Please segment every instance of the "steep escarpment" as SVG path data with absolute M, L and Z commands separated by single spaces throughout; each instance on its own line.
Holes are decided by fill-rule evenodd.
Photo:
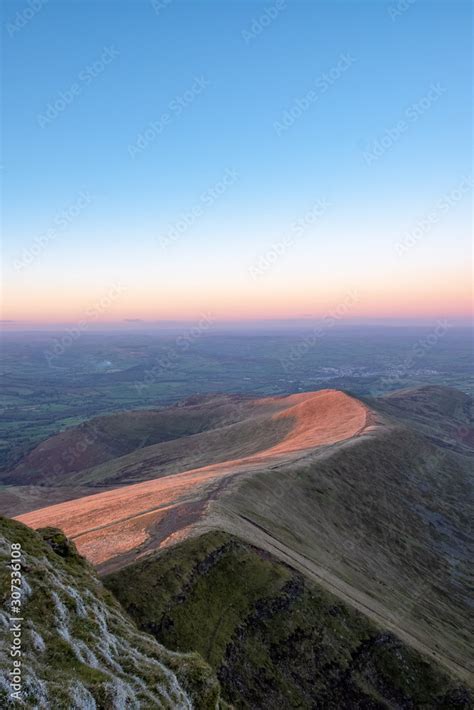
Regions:
M 474 551 L 471 522 L 472 510 L 472 461 L 433 444 L 421 436 L 401 426 L 389 426 L 319 454 L 313 454 L 296 463 L 233 480 L 220 498 L 213 502 L 207 520 L 208 525 L 235 534 L 268 551 L 335 593 L 389 629 L 403 635 L 405 640 L 445 665 L 465 679 L 472 677 L 470 641 L 474 632 L 471 610 L 471 574 Z
M 184 655 L 170 652 L 150 636 L 140 632 L 97 578 L 91 566 L 78 554 L 74 545 L 60 531 L 49 528 L 37 533 L 16 522 L 0 518 L 2 612 L 0 616 L 2 642 L 0 656 L 0 706 L 6 707 L 11 696 L 10 675 L 13 665 L 10 649 L 12 641 L 10 615 L 14 616 L 10 605 L 11 585 L 9 564 L 12 546 L 21 546 L 22 583 L 21 588 L 21 700 L 16 704 L 29 708 L 37 707 L 64 710 L 76 709 L 169 708 L 189 708 L 216 709 L 222 707 L 219 684 L 210 669 L 196 653 Z
M 239 708 L 386 708 L 472 708 L 472 697 L 469 691 L 437 666 L 331 594 L 267 553 L 225 533 L 211 532 L 182 543 L 156 556 L 107 577 L 105 583 L 118 597 L 140 627 L 176 650 L 197 649 L 216 671 L 227 699 Z

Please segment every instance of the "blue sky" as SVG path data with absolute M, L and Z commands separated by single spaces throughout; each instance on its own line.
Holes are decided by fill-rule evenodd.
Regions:
M 470 232 L 469 189 L 462 186 L 472 173 L 471 132 L 471 12 L 469 2 L 443 2 L 398 2 L 216 2 L 174 0 L 151 2 L 56 2 L 48 0 L 25 22 L 27 3 L 6 2 L 3 13 L 4 73 L 3 141 L 5 317 L 75 317 L 108 283 L 125 282 L 129 295 L 109 317 L 163 315 L 191 317 L 214 301 L 229 315 L 250 314 L 287 315 L 302 309 L 318 312 L 350 287 L 362 287 L 361 312 L 369 313 L 376 298 L 388 313 L 396 312 L 398 288 L 426 301 L 436 282 L 447 302 L 464 314 L 465 299 L 458 282 L 465 282 Z M 252 266 L 261 263 L 319 199 L 329 205 L 322 218 L 307 225 L 303 234 L 257 279 L 251 277 Z M 427 213 L 434 215 L 432 224 L 401 257 L 396 247 Z M 193 211 L 198 213 L 176 239 L 162 243 Z M 79 203 L 78 214 L 67 218 L 65 227 L 54 226 L 58 214 L 72 213 Z M 27 287 L 36 305 L 30 313 L 22 295 Z M 287 129 L 279 129 L 288 110 L 295 115 Z M 435 206 L 456 189 L 447 209 Z M 43 246 L 35 254 L 34 243 L 43 234 Z M 44 233 L 53 227 L 53 236 L 44 242 Z M 55 306 L 63 293 L 63 310 Z

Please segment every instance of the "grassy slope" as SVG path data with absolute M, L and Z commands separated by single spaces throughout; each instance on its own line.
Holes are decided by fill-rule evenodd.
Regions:
M 1 517 L 0 521 L 2 610 L 0 614 L 2 643 L 0 655 L 0 705 L 6 708 L 9 691 L 8 675 L 13 663 L 8 654 L 11 638 L 8 627 L 10 573 L 7 566 L 12 542 L 22 545 L 24 579 L 22 613 L 24 619 L 22 639 L 24 688 L 22 707 L 52 707 L 62 710 L 89 708 L 106 709 L 118 707 L 168 708 L 172 710 L 193 707 L 207 709 L 221 707 L 219 685 L 213 673 L 197 654 L 185 655 L 175 654 L 162 647 L 151 637 L 140 632 L 97 578 L 93 570 L 60 531 L 48 528 L 39 534 L 16 522 Z
M 216 502 L 210 524 L 228 530 L 270 551 L 369 612 L 384 623 L 403 630 L 453 668 L 455 664 L 463 678 L 472 675 L 472 667 L 468 663 L 473 626 L 470 611 L 470 572 L 472 557 L 472 541 L 469 536 L 472 501 L 472 474 L 469 460 L 433 446 L 421 437 L 400 427 L 342 445 L 332 455 L 309 458 L 304 464 L 235 480 L 220 500 Z
M 424 386 L 415 388 L 400 390 L 372 401 L 367 399 L 369 406 L 373 406 L 383 414 L 405 424 L 421 433 L 437 445 L 463 455 L 472 455 L 474 451 L 474 400 L 462 392 L 448 387 L 432 386 Z
M 180 436 L 173 440 L 139 449 L 119 458 L 115 458 L 99 466 L 68 476 L 66 480 L 74 485 L 85 485 L 115 486 L 135 483 L 204 466 L 250 455 L 279 443 L 291 427 L 291 419 L 272 420 L 269 416 L 256 416 L 247 420 L 226 425 L 194 435 L 187 436 L 185 443 Z
M 414 708 L 472 708 L 469 692 L 421 656 L 378 628 L 365 617 L 285 565 L 258 549 L 222 532 L 211 532 L 197 538 L 190 539 L 150 560 L 144 561 L 109 576 L 105 581 L 141 627 L 172 648 L 182 650 L 196 649 L 216 670 L 226 698 L 238 708 Z
M 157 410 L 126 412 L 97 417 L 45 440 L 24 457 L 13 470 L 2 476 L 3 482 L 13 484 L 29 484 L 56 485 L 70 474 L 97 466 L 111 460 L 155 444 L 185 437 L 234 422 L 246 417 L 252 409 L 252 401 L 241 397 L 221 396 L 195 404 L 193 400 L 186 406 L 178 406 Z

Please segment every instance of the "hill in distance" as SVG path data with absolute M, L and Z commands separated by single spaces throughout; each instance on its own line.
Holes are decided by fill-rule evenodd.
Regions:
M 239 422 L 207 431 L 200 435 L 185 436 L 161 446 L 152 445 L 135 452 L 135 461 L 144 478 L 154 477 L 150 480 L 37 510 L 19 517 L 33 527 L 64 524 L 66 533 L 74 538 L 80 536 L 78 543 L 82 552 L 103 569 L 110 562 L 129 553 L 133 559 L 145 542 L 148 550 L 170 542 L 202 518 L 211 501 L 221 495 L 234 477 L 243 475 L 296 461 L 308 453 L 360 435 L 368 425 L 368 410 L 365 405 L 344 393 L 324 390 L 320 392 L 259 400 L 232 410 L 233 415 L 243 417 Z M 94 480 L 112 482 L 112 471 L 123 484 L 122 472 L 130 466 L 131 454 L 114 460 L 105 467 L 100 466 L 93 471 Z M 179 472 L 170 471 L 169 446 L 171 442 L 174 446 L 173 469 L 179 464 Z M 190 455 L 193 459 L 197 456 L 205 465 L 191 468 Z M 48 443 L 54 450 L 65 437 L 61 435 Z M 82 485 L 90 474 L 89 470 L 79 478 Z M 29 458 L 30 462 L 43 452 L 33 451 Z M 36 474 L 35 483 L 45 482 L 44 476 Z M 78 480 L 79 475 L 72 471 L 72 480 Z M 148 465 L 144 471 L 141 466 L 145 460 Z M 49 457 L 44 467 L 51 465 Z M 210 404 L 213 423 L 214 410 Z M 28 461 L 21 466 L 30 466 Z

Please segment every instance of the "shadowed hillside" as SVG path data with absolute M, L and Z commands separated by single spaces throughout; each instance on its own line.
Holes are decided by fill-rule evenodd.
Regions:
M 187 541 L 155 558 L 134 565 L 106 578 L 106 582 L 142 628 L 176 650 L 196 649 L 214 668 L 220 680 L 224 696 L 238 708 L 356 708 L 472 708 L 472 697 L 468 690 L 421 656 L 336 597 L 269 555 L 226 534 L 214 532 Z
M 401 633 L 407 641 L 444 662 L 464 678 L 472 677 L 473 670 L 470 641 L 474 632 L 471 613 L 471 574 L 474 555 L 472 535 L 472 461 L 438 448 L 418 435 L 402 427 L 391 427 L 343 444 L 320 455 L 314 454 L 292 466 L 283 466 L 277 472 L 267 471 L 233 480 L 222 496 L 213 503 L 206 522 L 208 526 L 227 530 L 268 551 L 323 585 L 385 626 Z
M 434 443 L 458 453 L 469 455 L 474 453 L 474 416 L 473 399 L 462 392 L 448 387 L 432 386 L 425 386 L 397 391 L 376 400 L 375 405 L 379 411 L 404 422 L 422 433 Z

